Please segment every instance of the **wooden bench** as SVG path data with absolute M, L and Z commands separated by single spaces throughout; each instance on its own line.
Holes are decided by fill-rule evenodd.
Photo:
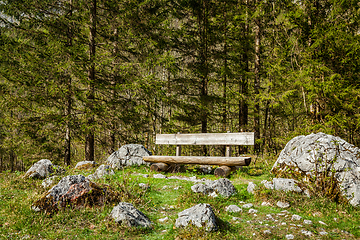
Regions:
M 226 177 L 233 171 L 236 170 L 236 166 L 248 166 L 251 161 L 251 157 L 231 157 L 231 145 L 254 145 L 254 132 L 245 132 L 233 133 L 227 132 L 229 133 L 213 133 L 179 134 L 156 134 L 156 144 L 177 145 L 176 150 L 176 156 L 149 156 L 143 157 L 143 161 L 155 163 L 156 164 L 151 165 L 151 170 L 160 171 L 166 171 L 170 166 L 168 165 L 181 164 L 188 164 L 211 165 L 219 165 L 220 167 L 216 169 L 214 175 Z M 220 157 L 214 156 L 210 157 L 206 156 L 181 156 L 181 145 L 226 145 L 225 157 Z

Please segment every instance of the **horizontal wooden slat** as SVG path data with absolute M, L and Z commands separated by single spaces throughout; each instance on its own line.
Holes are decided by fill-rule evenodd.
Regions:
M 254 145 L 254 132 L 240 132 L 238 133 L 208 133 L 186 134 L 156 134 L 156 144 L 184 145 Z
M 215 165 L 236 166 L 247 166 L 249 165 L 251 161 L 251 157 L 213 157 L 193 156 L 144 156 L 143 159 L 144 161 L 149 162 L 173 164 L 190 164 L 211 165 Z

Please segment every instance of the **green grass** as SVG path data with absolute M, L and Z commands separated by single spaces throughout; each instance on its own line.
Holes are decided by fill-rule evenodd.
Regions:
M 109 216 L 114 204 L 97 208 L 65 209 L 51 215 L 44 213 L 38 213 L 31 210 L 31 204 L 45 192 L 41 185 L 41 180 L 26 180 L 22 178 L 22 173 L 14 173 L 4 172 L 0 174 L 0 239 L 137 239 L 285 239 L 285 235 L 293 233 L 296 239 L 309 239 L 298 231 L 299 227 L 289 225 L 294 223 L 290 219 L 292 214 L 297 214 L 306 219 L 313 221 L 313 225 L 306 226 L 301 222 L 296 223 L 304 226 L 300 229 L 306 229 L 316 234 L 312 239 L 360 239 L 360 215 L 358 209 L 345 204 L 338 204 L 320 196 L 309 198 L 303 195 L 292 193 L 275 192 L 260 188 L 255 195 L 249 194 L 246 189 L 249 180 L 259 184 L 262 180 L 273 178 L 269 173 L 269 168 L 259 160 L 256 167 L 246 167 L 230 176 L 237 190 L 237 194 L 229 198 L 218 197 L 214 198 L 193 193 L 190 188 L 194 184 L 188 181 L 168 179 L 156 179 L 151 176 L 156 173 L 152 172 L 146 167 L 133 167 L 118 171 L 115 175 L 98 181 L 110 185 L 116 190 L 124 192 L 123 201 L 131 202 L 137 208 L 146 214 L 153 223 L 153 229 L 133 228 L 118 225 Z M 204 229 L 192 227 L 177 229 L 174 225 L 179 212 L 199 203 L 207 203 L 211 205 L 219 223 L 220 227 L 219 231 L 208 233 Z M 253 203 L 258 212 L 256 218 L 245 209 L 242 213 L 227 213 L 224 208 L 231 204 L 242 206 L 242 202 Z M 216 179 L 213 175 L 202 175 L 193 168 L 186 172 L 174 174 L 169 173 L 165 175 L 197 176 L 197 178 Z M 275 205 L 278 200 L 290 202 L 289 214 L 277 216 L 282 210 Z M 68 168 L 68 174 L 82 174 L 86 176 L 94 171 L 75 171 Z M 139 183 L 149 184 L 150 188 L 145 191 L 139 187 Z M 279 222 L 269 221 L 265 215 L 272 214 Z M 274 205 L 270 207 L 260 206 L 265 199 Z M 323 229 L 330 234 L 326 236 L 321 236 L 317 234 Z M 170 219 L 162 223 L 157 220 L 166 216 Z M 149 179 L 134 173 L 150 174 Z M 272 232 L 268 236 L 262 232 L 268 229 Z M 319 220 L 325 222 L 328 226 L 320 225 Z M 235 221 L 232 217 L 240 217 L 241 221 Z M 288 225 L 280 225 L 284 221 Z M 266 224 L 277 226 L 272 228 Z M 178 191 L 173 189 L 179 187 Z

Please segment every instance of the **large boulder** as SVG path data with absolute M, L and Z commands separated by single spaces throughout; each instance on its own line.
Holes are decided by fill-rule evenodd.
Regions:
M 205 182 L 205 184 L 200 183 L 192 186 L 191 188 L 193 192 L 198 193 L 202 193 L 206 195 L 212 196 L 216 196 L 218 194 L 222 195 L 224 197 L 229 197 L 235 194 L 236 193 L 236 189 L 235 188 L 229 179 L 223 178 L 218 180 L 213 181 L 209 181 Z
M 102 186 L 94 183 L 90 181 L 81 175 L 74 175 L 70 176 L 67 176 L 61 179 L 58 184 L 54 186 L 48 191 L 38 200 L 33 204 L 32 209 L 36 211 L 40 211 L 53 212 L 58 210 L 61 208 L 71 207 L 94 206 L 103 206 L 105 202 L 112 202 L 118 199 L 119 194 L 106 185 Z
M 43 160 L 40 160 L 31 166 L 29 170 L 25 173 L 25 178 L 43 179 L 49 176 L 55 172 L 54 166 L 50 160 L 46 159 L 41 159 Z
M 111 217 L 116 220 L 114 221 L 120 224 L 124 224 L 130 227 L 138 227 L 138 226 L 147 228 L 151 227 L 151 222 L 147 216 L 143 213 L 135 208 L 131 203 L 124 202 L 120 202 L 117 206 L 114 207 L 111 213 Z
M 151 164 L 144 161 L 143 161 L 142 157 L 144 156 L 148 156 L 152 155 L 151 152 L 146 149 L 143 145 L 137 144 L 127 144 L 129 145 L 124 145 L 116 151 L 110 155 L 106 161 L 106 164 L 110 166 L 114 169 L 119 169 L 125 166 L 140 165 L 147 165 Z
M 201 227 L 205 226 L 206 230 L 209 231 L 216 231 L 218 228 L 215 215 L 210 205 L 201 203 L 199 204 L 194 206 L 179 213 L 178 214 L 178 218 L 175 223 L 175 225 L 177 228 L 181 227 L 185 227 L 191 224 L 197 227 Z
M 303 184 L 313 192 L 317 192 L 322 191 L 332 198 L 337 200 L 341 199 L 349 201 L 354 206 L 360 205 L 360 149 L 338 137 L 321 133 L 304 136 L 298 136 L 289 141 L 280 154 L 272 169 L 273 173 L 280 177 L 292 178 L 299 181 L 299 185 Z

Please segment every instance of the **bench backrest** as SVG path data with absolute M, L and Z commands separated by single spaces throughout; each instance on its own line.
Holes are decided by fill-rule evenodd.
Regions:
M 240 132 L 238 133 L 205 133 L 183 134 L 156 134 L 156 144 L 182 145 L 254 145 L 254 132 Z

